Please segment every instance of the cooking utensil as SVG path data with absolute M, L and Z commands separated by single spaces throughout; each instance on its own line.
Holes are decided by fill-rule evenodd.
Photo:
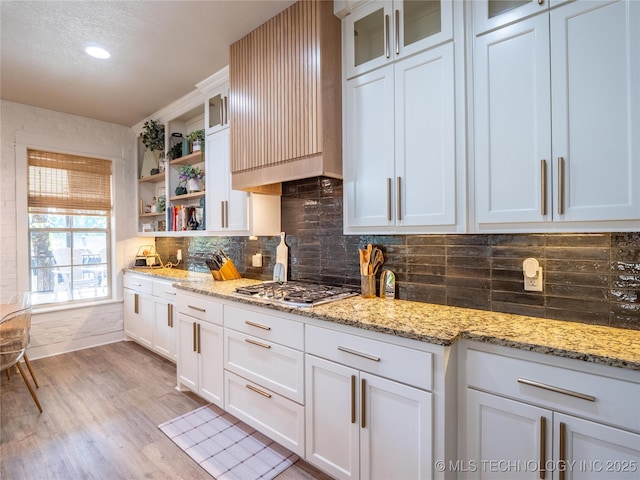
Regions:
M 369 268 L 370 272 L 368 273 L 375 275 L 380 267 L 384 262 L 384 257 L 382 252 L 378 247 L 374 247 L 372 251 L 372 257 L 369 263 Z
M 281 263 L 282 267 L 282 271 L 280 276 L 278 277 L 282 279 L 276 281 L 287 281 L 288 259 L 288 247 L 285 242 L 285 232 L 281 232 L 280 235 L 281 240 L 276 250 L 276 266 Z M 275 269 L 274 267 L 274 281 L 275 279 Z

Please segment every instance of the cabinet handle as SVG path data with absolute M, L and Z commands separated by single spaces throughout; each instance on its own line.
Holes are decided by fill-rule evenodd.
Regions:
M 267 331 L 271 330 L 271 327 L 249 321 L 245 321 L 245 324 L 262 329 Z
M 559 437 L 559 461 L 557 467 L 559 471 L 559 480 L 565 480 L 566 460 L 566 425 L 564 422 L 560 422 Z
M 542 416 L 540 418 L 540 460 L 539 479 L 544 480 L 546 477 L 546 417 Z
M 250 339 L 245 339 L 245 342 L 258 346 L 263 348 L 270 349 L 271 347 L 270 345 L 263 343 Z
M 198 323 L 197 326 L 197 353 L 200 354 L 201 352 L 201 324 Z
M 399 55 L 399 45 L 400 41 L 399 34 L 399 27 L 400 13 L 398 9 L 396 9 L 395 12 L 395 51 L 396 55 Z
M 271 394 L 270 394 L 267 392 L 261 390 L 249 384 L 246 384 L 246 388 L 247 388 L 267 398 L 271 398 Z
M 193 352 L 196 352 L 197 350 L 197 337 L 196 322 L 193 322 Z
M 224 201 L 221 201 L 221 228 L 224 228 L 225 224 L 225 210 Z
M 228 98 L 226 95 L 224 98 L 224 123 L 225 125 L 229 123 L 228 103 Z
M 558 387 L 553 386 L 534 381 L 521 378 L 517 378 L 517 382 L 526 385 L 535 387 L 562 394 L 593 402 L 596 402 L 596 397 L 586 394 L 565 389 Z
M 399 221 L 402 219 L 401 204 L 401 177 L 397 177 L 396 202 L 397 200 L 397 221 Z
M 388 221 L 392 221 L 391 197 L 392 179 L 388 177 L 387 182 L 387 213 Z
M 134 313 L 137 314 L 139 313 L 139 296 L 136 292 L 134 295 Z
M 542 159 L 540 163 L 541 163 L 541 173 L 540 171 L 541 179 L 541 215 L 544 216 L 547 214 L 547 167 L 546 160 Z
M 356 376 L 352 374 L 351 379 L 351 424 L 356 423 Z
M 138 283 L 133 283 L 130 285 L 141 287 L 142 285 Z
M 227 201 L 225 201 L 225 227 L 228 228 L 229 228 L 229 202 Z
M 385 43 L 385 54 L 386 58 L 390 58 L 390 42 L 389 38 L 390 30 L 390 26 L 389 28 L 390 22 L 389 15 L 385 15 L 385 38 L 386 36 Z
M 200 312 L 206 312 L 206 309 L 199 307 L 191 305 L 188 305 L 188 308 L 190 308 Z
M 361 379 L 361 428 L 366 428 L 366 381 L 363 377 L 363 379 Z
M 350 349 L 346 347 L 338 346 L 337 349 L 343 352 L 362 357 L 379 363 L 380 359 L 381 358 L 374 356 L 365 353 Z
M 564 180 L 565 172 L 565 162 L 563 157 L 559 157 L 558 160 L 558 214 L 560 215 L 564 214 L 564 190 L 565 178 Z
M 167 313 L 168 323 L 168 327 L 173 327 L 173 315 L 172 304 L 168 303 L 167 306 Z
M 221 126 L 224 125 L 224 103 L 223 98 L 221 95 L 220 102 L 219 110 L 220 118 L 220 124 Z
M 176 292 L 166 291 L 165 289 L 164 293 L 171 295 L 176 295 Z

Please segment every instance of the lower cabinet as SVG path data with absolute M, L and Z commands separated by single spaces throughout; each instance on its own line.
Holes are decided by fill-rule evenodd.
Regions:
M 640 398 L 640 384 L 606 376 L 537 363 L 469 349 L 467 356 L 466 423 L 462 430 L 466 460 L 459 467 L 464 467 L 465 478 L 544 479 L 564 480 L 590 478 L 638 479 L 640 474 L 640 430 L 638 402 Z
M 407 371 L 419 370 L 423 373 L 415 378 L 416 382 L 430 384 L 431 354 L 315 327 L 307 326 L 306 387 L 306 460 L 338 479 L 390 479 L 427 479 L 433 477 L 432 465 L 433 409 L 431 392 L 395 381 L 393 372 L 407 381 Z M 369 372 L 381 369 L 392 378 L 384 378 Z M 324 355 L 330 359 L 319 358 L 315 355 Z
M 152 322 L 152 343 L 151 348 L 158 353 L 174 361 L 177 361 L 177 354 L 175 329 L 176 327 L 175 300 L 176 292 L 171 282 L 167 282 L 154 280 L 153 286 L 154 316 Z
M 179 388 L 185 387 L 224 409 L 223 348 L 222 305 L 203 296 L 179 295 L 177 303 L 178 311 L 177 317 L 178 325 L 178 351 L 177 374 Z

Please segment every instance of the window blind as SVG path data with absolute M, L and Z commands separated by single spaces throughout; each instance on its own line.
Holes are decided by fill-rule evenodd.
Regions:
M 46 208 L 55 208 L 65 210 L 100 211 L 105 212 L 111 210 L 111 162 L 107 160 L 28 149 L 27 153 L 28 169 L 28 205 L 31 211 Z

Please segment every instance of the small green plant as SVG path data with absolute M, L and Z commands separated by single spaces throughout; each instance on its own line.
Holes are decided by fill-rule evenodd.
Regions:
M 200 129 L 202 130 L 196 130 L 192 132 L 187 135 L 187 139 L 190 141 L 197 140 L 204 141 L 205 137 L 205 133 L 204 129 Z
M 194 167 L 190 165 L 186 164 L 181 166 L 178 171 L 178 176 L 181 181 L 185 182 L 191 179 L 202 179 L 204 175 L 200 167 Z
M 156 120 L 150 119 L 144 123 L 144 129 L 141 135 L 142 137 L 142 141 L 146 148 L 152 151 L 164 151 L 165 141 L 165 133 L 163 124 Z

